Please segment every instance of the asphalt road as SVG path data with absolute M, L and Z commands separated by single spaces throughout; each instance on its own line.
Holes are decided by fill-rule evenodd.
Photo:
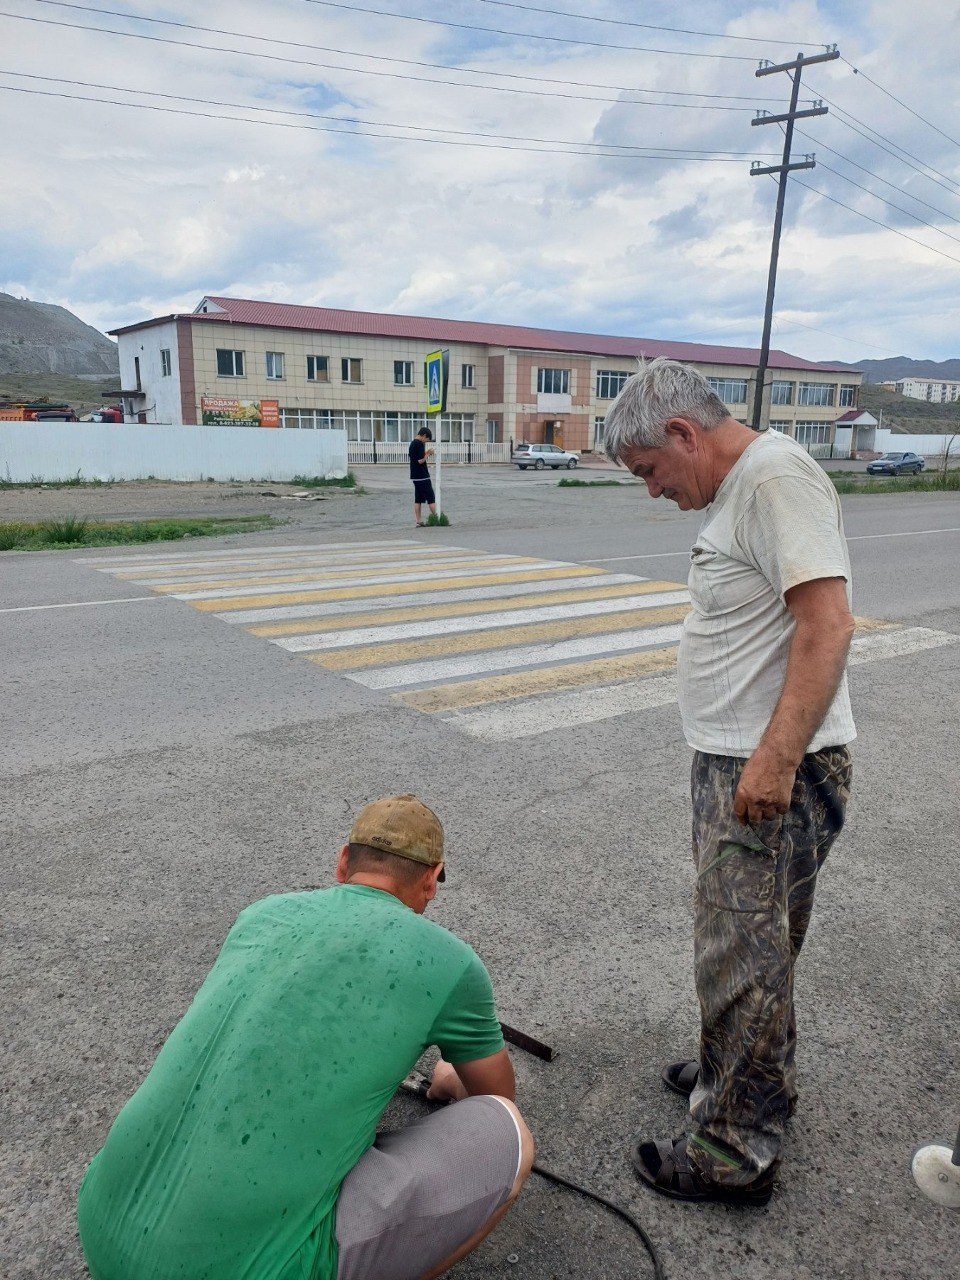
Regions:
M 581 697 L 565 722 L 537 721 L 519 737 L 483 736 L 468 712 L 437 716 L 217 616 L 143 584 L 157 547 L 0 556 L 4 831 L 2 949 L 5 1099 L 0 1272 L 11 1280 L 70 1280 L 85 1275 L 73 1232 L 73 1204 L 83 1169 L 199 984 L 239 909 L 266 893 L 325 883 L 356 808 L 381 793 L 415 789 L 438 809 L 447 826 L 451 876 L 433 915 L 473 943 L 490 966 L 504 1020 L 553 1043 L 560 1055 L 550 1065 L 516 1054 L 521 1098 L 545 1164 L 613 1196 L 638 1214 L 662 1251 L 668 1277 L 875 1277 L 929 1280 L 958 1272 L 957 1217 L 921 1198 L 908 1174 L 912 1150 L 923 1141 L 953 1139 L 960 1113 L 956 902 L 960 901 L 958 752 L 960 636 L 960 500 L 912 495 L 844 498 L 859 616 L 893 624 L 866 634 L 863 660 L 850 671 L 857 727 L 855 796 L 846 829 L 826 866 L 798 983 L 801 1107 L 791 1126 L 780 1188 L 766 1211 L 675 1205 L 641 1191 L 625 1157 L 630 1137 L 678 1134 L 684 1107 L 658 1081 L 663 1061 L 695 1052 L 687 798 L 689 755 L 669 701 L 592 721 Z M 682 585 L 697 518 L 650 499 L 638 485 L 560 490 L 554 476 L 450 468 L 443 478 L 451 529 L 413 530 L 408 480 L 382 467 L 363 477 L 367 496 L 281 509 L 292 524 L 267 534 L 169 547 L 173 559 L 301 546 L 349 557 L 357 543 L 380 542 L 398 574 L 460 547 L 484 566 L 520 556 Z M 607 1213 L 533 1180 L 516 1211 L 457 1275 L 542 1280 L 651 1274 L 635 1238 Z M 882 648 L 887 636 L 926 636 L 931 647 Z M 263 511 L 274 500 L 251 494 L 230 507 Z M 82 511 L 83 490 L 62 499 Z

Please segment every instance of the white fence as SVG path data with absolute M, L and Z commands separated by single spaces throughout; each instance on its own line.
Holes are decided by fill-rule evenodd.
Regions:
M 500 463 L 510 461 L 510 443 L 489 443 L 480 441 L 456 442 L 445 442 L 441 445 L 434 441 L 428 443 L 428 448 L 432 448 L 435 454 L 442 449 L 441 465 L 454 464 Z M 409 459 L 409 443 L 389 443 L 378 441 L 350 441 L 348 445 L 348 460 L 351 465 L 388 464 L 406 464 Z
M 875 434 L 875 447 L 878 452 L 898 451 L 903 452 L 913 452 L 927 458 L 942 458 L 951 438 L 953 432 L 919 435 L 895 433 L 886 428 L 878 428 Z M 960 461 L 960 435 L 953 442 L 950 452 L 950 459 Z
M 15 482 L 70 479 L 78 474 L 85 479 L 118 480 L 154 479 L 185 481 L 209 479 L 290 481 L 296 476 L 345 477 L 348 467 L 346 431 L 284 431 L 276 429 L 208 426 L 71 423 L 1 422 L 0 427 L 0 479 Z

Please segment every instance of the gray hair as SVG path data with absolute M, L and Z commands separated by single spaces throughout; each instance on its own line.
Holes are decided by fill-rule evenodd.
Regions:
M 730 416 L 727 408 L 702 375 L 690 366 L 658 357 L 629 379 L 605 417 L 602 449 L 611 460 L 620 462 L 627 447 L 634 446 L 643 449 L 662 448 L 666 441 L 666 425 L 672 418 L 683 417 L 706 431 L 716 428 Z

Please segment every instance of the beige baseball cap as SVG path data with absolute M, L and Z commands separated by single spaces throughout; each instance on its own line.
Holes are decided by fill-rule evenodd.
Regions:
M 442 824 L 436 814 L 411 793 L 397 796 L 385 797 L 366 805 L 357 816 L 349 836 L 349 843 L 362 844 L 433 867 L 444 861 L 444 836 Z

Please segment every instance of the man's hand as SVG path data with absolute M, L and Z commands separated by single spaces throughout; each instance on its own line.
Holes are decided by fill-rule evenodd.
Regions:
M 845 581 L 842 577 L 810 580 L 788 590 L 784 599 L 796 624 L 782 694 L 760 744 L 745 766 L 734 800 L 734 812 L 739 821 L 755 823 L 787 812 L 797 772 L 810 743 L 821 724 L 842 678 L 855 623 L 847 603 Z
M 789 809 L 797 768 L 791 763 L 777 758 L 775 754 L 761 745 L 745 765 L 734 799 L 734 814 L 741 823 L 753 824 L 785 813 Z
M 460 1079 L 454 1067 L 441 1058 L 437 1063 L 433 1073 L 430 1087 L 427 1093 L 427 1098 L 436 1101 L 459 1101 L 468 1096 L 466 1088 Z

